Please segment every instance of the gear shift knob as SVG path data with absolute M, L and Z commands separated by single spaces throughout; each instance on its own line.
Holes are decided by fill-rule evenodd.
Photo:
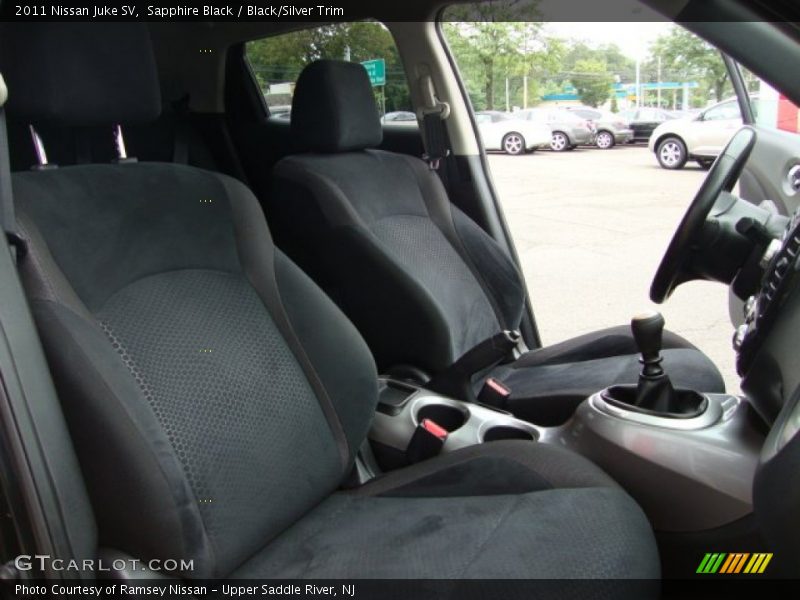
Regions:
M 645 371 L 649 365 L 657 365 L 660 360 L 660 353 L 662 346 L 662 337 L 665 321 L 662 315 L 658 312 L 650 311 L 638 315 L 633 318 L 631 322 L 632 333 L 636 344 L 642 356 L 642 361 L 645 366 Z

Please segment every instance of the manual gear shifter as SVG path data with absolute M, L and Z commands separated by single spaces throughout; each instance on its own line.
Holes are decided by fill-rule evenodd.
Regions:
M 671 382 L 661 365 L 663 359 L 660 354 L 662 343 L 662 338 L 665 322 L 663 317 L 660 313 L 652 311 L 635 316 L 631 322 L 631 326 L 633 337 L 641 355 L 640 361 L 642 366 L 637 387 L 635 405 L 640 408 L 661 413 L 668 413 L 673 412 L 676 401 L 676 394 Z
M 647 312 L 634 317 L 630 323 L 634 340 L 641 354 L 640 362 L 642 366 L 637 385 L 621 384 L 610 387 L 600 392 L 601 399 L 617 407 L 636 412 L 642 412 L 665 418 L 686 418 L 700 415 L 708 406 L 708 400 L 698 391 L 687 389 L 675 389 L 663 368 L 661 354 L 663 333 L 665 322 L 663 316 L 656 312 Z

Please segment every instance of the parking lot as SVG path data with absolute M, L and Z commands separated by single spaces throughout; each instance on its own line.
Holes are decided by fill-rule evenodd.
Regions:
M 664 306 L 656 306 L 648 300 L 650 282 L 673 232 L 706 173 L 692 162 L 683 171 L 667 171 L 659 167 L 653 155 L 643 146 L 619 146 L 611 150 L 583 149 L 560 153 L 542 150 L 526 156 L 489 155 L 493 178 L 516 243 L 544 344 L 550 344 L 596 329 L 629 322 L 632 315 L 654 307 L 665 315 L 667 327 L 682 335 L 706 352 L 721 370 L 730 391 L 739 391 L 731 342 L 733 328 L 729 320 L 727 287 L 709 282 L 691 282 L 680 287 Z

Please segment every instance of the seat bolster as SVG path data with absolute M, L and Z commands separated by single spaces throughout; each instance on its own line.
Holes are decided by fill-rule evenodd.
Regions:
M 554 446 L 518 440 L 509 440 L 476 445 L 431 459 L 400 470 L 388 473 L 361 487 L 354 494 L 372 496 L 441 497 L 519 494 L 558 488 L 619 487 L 612 479 L 597 467 L 581 456 Z
M 526 293 L 523 278 L 517 267 L 500 245 L 469 217 L 451 202 L 440 178 L 420 159 L 405 155 L 397 155 L 408 167 L 416 179 L 430 218 L 442 232 L 467 266 L 489 301 L 500 324 L 507 329 L 518 329 L 523 315 Z
M 31 306 L 87 484 L 100 533 L 99 545 L 117 549 L 142 559 L 186 558 L 194 561 L 192 575 L 196 577 L 215 576 L 213 552 L 194 497 L 175 452 L 137 384 L 96 323 L 85 319 L 64 305 L 49 301 L 34 300 Z
M 535 350 L 530 351 L 521 357 L 513 364 L 513 368 L 525 368 L 550 365 L 571 363 L 632 354 L 637 354 L 638 350 L 632 336 L 630 326 L 622 325 L 592 332 Z M 662 350 L 681 349 L 697 350 L 698 349 L 686 339 L 666 329 L 663 334 L 662 345 Z
M 367 435 L 378 397 L 378 376 L 373 358 L 364 340 L 349 320 L 322 292 L 315 283 L 282 253 L 277 250 L 275 258 L 276 277 L 279 293 L 294 333 L 304 348 L 309 360 L 326 390 L 348 442 L 350 458 L 354 457 Z

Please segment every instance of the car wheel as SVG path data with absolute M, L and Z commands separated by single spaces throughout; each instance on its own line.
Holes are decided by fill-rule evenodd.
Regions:
M 701 159 L 697 161 L 700 167 L 704 170 L 709 170 L 715 161 L 712 159 Z
M 514 132 L 505 135 L 502 141 L 502 147 L 505 152 L 510 155 L 518 155 L 525 152 L 525 142 L 524 138 L 521 134 Z
M 570 143 L 568 138 L 565 133 L 559 132 L 554 132 L 552 136 L 550 146 L 553 151 L 558 152 L 562 152 L 566 150 L 570 147 Z
M 610 132 L 606 131 L 602 131 L 597 134 L 596 142 L 596 146 L 601 149 L 610 149 L 614 147 L 615 143 L 615 138 Z
M 656 153 L 659 164 L 665 169 L 674 170 L 682 169 L 686 163 L 688 158 L 686 147 L 683 141 L 676 137 L 668 137 L 661 141 L 658 145 Z

